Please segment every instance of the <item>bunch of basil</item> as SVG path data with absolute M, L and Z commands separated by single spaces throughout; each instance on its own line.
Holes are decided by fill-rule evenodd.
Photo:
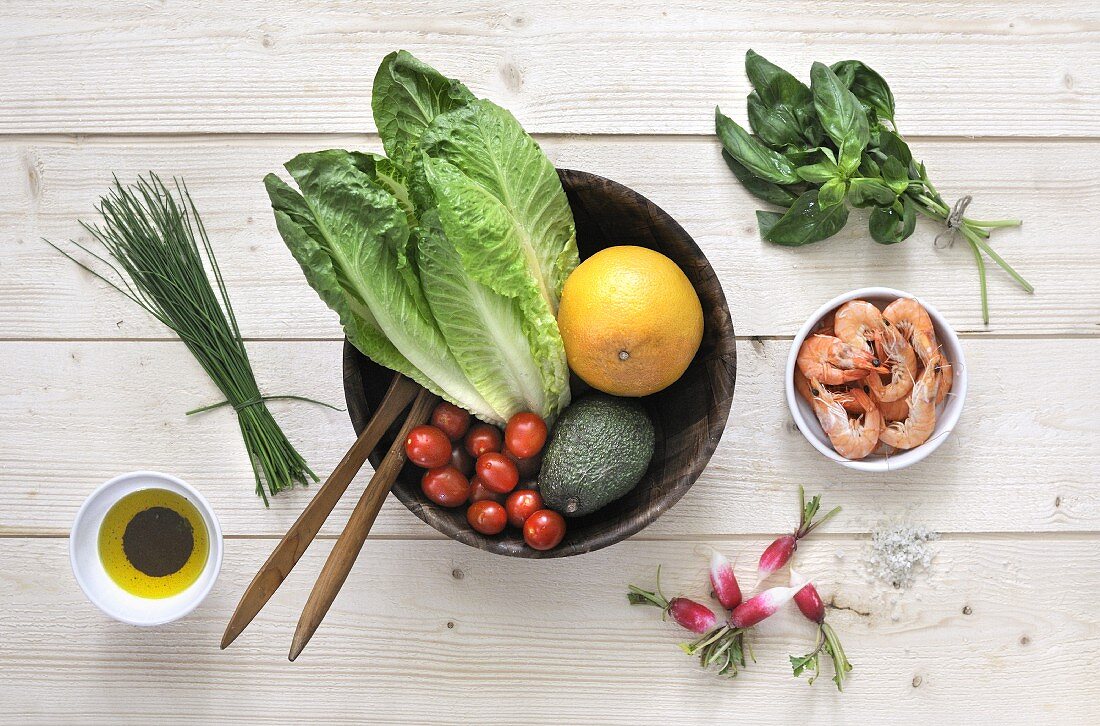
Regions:
M 567 361 L 555 318 L 563 285 L 578 262 L 573 216 L 554 166 L 511 114 L 401 50 L 384 57 L 374 80 L 372 106 L 385 155 L 335 149 L 302 154 L 284 164 L 298 189 L 271 173 L 265 179 L 279 231 L 312 287 L 339 316 L 348 340 L 371 359 L 408 377 L 487 422 L 501 425 L 517 412 L 530 410 L 551 421 L 570 401 Z
M 974 220 L 953 212 L 935 189 L 922 162 L 917 162 L 894 124 L 894 97 L 886 81 L 866 64 L 850 59 L 827 66 L 817 61 L 812 66 L 810 87 L 750 49 L 746 55 L 746 73 L 754 89 L 748 96 L 746 105 L 752 134 L 716 109 L 716 130 L 724 148 L 723 155 L 730 169 L 749 192 L 765 201 L 787 209 L 785 213 L 757 211 L 761 237 L 778 245 L 799 246 L 829 238 L 846 225 L 850 206 L 870 209 L 869 230 L 874 240 L 882 244 L 896 244 L 913 234 L 918 212 L 949 226 L 951 234 L 961 234 L 973 251 L 979 272 L 983 319 L 989 323 L 984 252 L 1030 293 L 1034 290 L 987 242 L 992 228 L 1018 226 L 1019 220 Z

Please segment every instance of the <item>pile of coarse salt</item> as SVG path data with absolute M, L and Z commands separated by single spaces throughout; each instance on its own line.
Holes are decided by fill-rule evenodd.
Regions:
M 912 584 L 915 574 L 930 565 L 935 553 L 930 543 L 939 539 L 940 535 L 924 526 L 898 523 L 879 529 L 871 533 L 871 540 L 866 555 L 866 566 L 869 574 L 874 578 L 898 589 L 908 588 Z

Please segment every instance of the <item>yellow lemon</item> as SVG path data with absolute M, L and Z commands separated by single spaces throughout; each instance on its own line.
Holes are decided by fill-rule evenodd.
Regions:
M 655 251 L 637 246 L 616 246 L 602 250 L 580 264 L 566 280 L 560 301 L 558 321 L 570 368 L 589 385 L 610 395 L 636 397 L 648 395 L 666 388 L 684 373 L 699 347 L 703 331 L 703 314 L 699 299 L 686 275 L 671 259 Z

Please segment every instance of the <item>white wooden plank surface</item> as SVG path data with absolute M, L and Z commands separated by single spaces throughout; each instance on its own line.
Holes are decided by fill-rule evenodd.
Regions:
M 1089 375 L 1100 367 L 1100 258 L 1092 212 L 1100 206 L 1100 5 L 1063 0 L 912 3 L 838 1 L 537 3 L 533 1 L 189 3 L 47 1 L 0 5 L 0 541 L 0 714 L 11 723 L 285 722 L 666 723 L 746 722 L 929 723 L 1100 722 L 1100 623 L 1091 600 L 1100 586 L 1099 394 Z M 230 413 L 185 420 L 182 411 L 216 396 L 184 349 L 144 314 L 49 250 L 39 239 L 73 237 L 114 171 L 127 178 L 149 169 L 185 176 L 209 225 L 264 389 L 340 402 L 339 330 L 278 240 L 260 178 L 297 152 L 335 146 L 377 149 L 369 109 L 370 79 L 382 54 L 405 46 L 514 112 L 557 164 L 604 174 L 640 190 L 692 232 L 721 278 L 740 338 L 736 399 L 727 432 L 707 472 L 679 504 L 633 541 L 568 561 L 526 562 L 491 556 L 443 539 L 391 499 L 334 610 L 298 664 L 284 661 L 293 623 L 347 505 L 257 622 L 224 654 L 215 644 L 244 584 L 311 493 L 295 492 L 262 509 Z M 805 77 L 810 61 L 860 57 L 884 73 L 898 96 L 899 122 L 948 199 L 971 192 L 976 217 L 1021 216 L 1025 227 L 996 234 L 994 244 L 1039 290 L 1028 297 L 991 271 L 992 326 L 980 322 L 975 274 L 966 249 L 933 252 L 927 223 L 904 245 L 880 248 L 853 227 L 833 241 L 796 251 L 761 244 L 750 199 L 725 169 L 711 135 L 714 104 L 741 119 L 746 91 L 741 58 L 749 46 Z M 848 472 L 815 455 L 788 420 L 779 383 L 790 336 L 820 301 L 867 283 L 892 285 L 928 297 L 963 334 L 971 375 L 971 395 L 957 433 L 928 462 L 887 478 Z M 211 598 L 190 619 L 146 631 L 108 621 L 83 599 L 68 569 L 65 533 L 83 496 L 102 479 L 140 466 L 166 469 L 200 486 L 215 504 L 229 537 L 225 569 Z M 709 543 L 741 557 L 743 580 L 772 533 L 789 529 L 800 482 L 845 511 L 798 553 L 799 567 L 816 578 L 857 669 L 845 694 L 790 679 L 786 655 L 804 647 L 809 627 L 790 612 L 765 624 L 753 669 L 731 684 L 703 674 L 674 647 L 681 636 L 653 610 L 626 606 L 625 583 L 647 583 L 664 562 L 666 592 L 699 595 Z M 862 560 L 867 530 L 899 516 L 947 532 L 931 573 L 901 594 L 868 580 Z M 346 414 L 303 405 L 274 404 L 280 422 L 323 476 L 353 439 Z
M 1064 377 L 1034 372 L 1035 360 L 1070 361 L 1082 370 L 1100 370 L 1100 339 L 1056 340 L 965 340 L 971 387 L 964 415 L 952 437 L 926 463 L 886 476 L 849 471 L 830 463 L 814 451 L 792 424 L 782 392 L 782 377 L 789 341 L 742 342 L 738 349 L 738 377 L 731 417 L 724 437 L 708 469 L 684 499 L 641 534 L 645 538 L 779 532 L 794 526 L 796 483 L 824 493 L 827 505 L 844 505 L 833 531 L 866 532 L 885 516 L 910 514 L 943 531 L 1100 531 L 1100 503 L 1092 493 L 1100 476 L 1100 390 L 1083 385 L 1072 400 L 1064 400 Z M 302 490 L 278 496 L 268 512 L 253 494 L 251 472 L 233 415 L 225 410 L 188 418 L 184 410 L 217 400 L 218 394 L 181 344 L 165 342 L 0 342 L 0 359 L 10 361 L 9 378 L 0 380 L 0 534 L 64 533 L 83 498 L 95 485 L 121 471 L 147 468 L 172 472 L 199 486 L 215 505 L 227 534 L 279 536 L 290 525 L 311 493 Z M 257 375 L 271 394 L 298 394 L 342 404 L 341 343 L 325 342 L 255 342 L 249 345 Z M 274 402 L 279 423 L 323 477 L 355 439 L 346 414 L 304 404 Z M 432 536 L 436 534 L 391 497 L 373 531 L 380 536 Z M 342 528 L 354 499 L 349 496 L 325 531 L 335 534 Z
M 815 577 L 825 600 L 843 608 L 827 613 L 855 666 L 847 689 L 838 694 L 826 677 L 812 687 L 792 678 L 787 656 L 807 651 L 814 631 L 792 608 L 764 623 L 754 646 L 757 662 L 733 682 L 703 672 L 675 646 L 686 634 L 660 619 L 658 610 L 626 605 L 626 584 L 651 584 L 658 563 L 666 593 L 705 596 L 706 542 L 634 542 L 564 561 L 525 561 L 488 555 L 452 542 L 369 542 L 332 611 L 303 655 L 293 664 L 285 660 L 294 621 L 330 542 L 317 542 L 256 622 L 224 653 L 216 649 L 225 618 L 271 541 L 229 539 L 223 574 L 209 600 L 187 620 L 154 631 L 124 626 L 102 617 L 84 601 L 68 569 L 64 539 L 9 540 L 0 552 L 0 666 L 4 674 L 0 705 L 9 723 L 93 722 L 334 723 L 620 724 L 779 723 L 885 723 L 901 718 L 913 723 L 1004 723 L 1026 712 L 1032 722 L 1094 724 L 1100 715 L 1094 680 L 1100 661 L 1100 629 L 1094 615 L 1095 590 L 1080 583 L 1100 581 L 1096 536 L 1041 540 L 1013 535 L 941 540 L 933 567 L 914 589 L 900 593 L 865 579 L 863 540 L 828 535 L 805 542 L 798 552 L 799 570 Z M 731 555 L 750 560 L 767 542 L 759 537 L 714 543 Z
M 376 138 L 347 136 L 273 137 L 186 137 L 181 139 L 50 137 L 0 141 L 0 269 L 7 283 L 0 287 L 0 338 L 170 337 L 170 333 L 115 292 L 50 249 L 40 238 L 62 240 L 82 234 L 76 220 L 87 219 L 114 171 L 128 180 L 150 168 L 186 178 L 214 241 L 245 335 L 264 338 L 339 337 L 338 322 L 311 290 L 278 235 L 261 179 L 297 153 L 331 147 L 380 148 Z M 961 331 L 983 331 L 974 262 L 965 245 L 936 252 L 931 244 L 938 227 L 922 220 L 916 234 L 903 244 L 883 247 L 870 240 L 859 214 L 837 238 L 796 250 L 762 243 L 753 214 L 762 204 L 744 192 L 721 160 L 717 142 L 709 138 L 551 137 L 541 140 L 555 163 L 604 175 L 636 188 L 675 217 L 694 237 L 720 276 L 739 335 L 792 335 L 818 305 L 844 291 L 867 285 L 888 285 L 923 295 Z M 974 194 L 973 213 L 988 218 L 1019 216 L 1026 221 L 1022 230 L 999 230 L 991 242 L 1038 290 L 1028 296 L 990 263 L 991 332 L 1100 335 L 1100 265 L 1092 209 L 1100 208 L 1100 142 L 1027 142 L 925 141 L 916 145 L 946 198 Z
M 1100 62 L 1100 9 L 1088 2 L 932 3 L 779 1 L 756 3 L 705 2 L 678 9 L 658 0 L 605 3 L 477 2 L 460 4 L 308 1 L 154 4 L 134 1 L 83 4 L 66 0 L 3 6 L 0 81 L 5 101 L 0 132 L 276 131 L 357 132 L 371 130 L 370 83 L 381 56 L 402 46 L 512 110 L 532 132 L 711 133 L 713 105 L 741 105 L 748 86 L 743 74 L 743 52 L 749 45 L 807 78 L 812 60 L 832 62 L 857 55 L 887 77 L 898 97 L 902 128 L 909 133 L 945 135 L 1086 136 L 1100 135 L 1100 89 L 1094 69 Z

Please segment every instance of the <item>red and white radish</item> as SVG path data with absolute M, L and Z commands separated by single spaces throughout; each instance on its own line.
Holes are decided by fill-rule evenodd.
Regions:
M 658 566 L 656 591 L 647 591 L 633 585 L 629 585 L 628 600 L 631 604 L 653 605 L 660 608 L 678 624 L 692 632 L 700 634 L 706 633 L 718 626 L 718 618 L 710 608 L 689 598 L 679 597 L 668 600 L 662 593 L 659 580 L 660 570 Z
M 820 659 L 823 652 L 832 660 L 834 668 L 833 680 L 839 690 L 843 690 L 843 681 L 852 667 L 834 630 L 825 620 L 825 606 L 817 590 L 792 569 L 791 574 L 791 585 L 799 589 L 794 598 L 800 611 L 808 619 L 818 625 L 818 639 L 815 649 L 810 653 L 801 657 L 789 656 L 794 675 L 798 676 L 805 672 L 812 673 L 809 680 L 810 685 L 815 681 L 820 671 Z
M 787 564 L 797 547 L 798 540 L 805 537 L 840 511 L 841 507 L 837 506 L 815 522 L 813 519 L 820 507 L 820 496 L 816 495 L 806 503 L 804 488 L 799 485 L 800 507 L 800 520 L 798 528 L 791 534 L 781 536 L 771 543 L 765 550 L 760 559 L 758 566 L 758 580 L 763 580 Z
M 797 546 L 797 539 L 792 535 L 785 535 L 778 538 L 766 548 L 760 558 L 758 566 L 758 576 L 761 581 L 785 565 L 789 560 Z
M 677 597 L 670 600 L 666 610 L 675 622 L 691 632 L 701 634 L 711 631 L 718 623 L 718 618 L 710 608 L 702 604 L 684 597 Z
M 732 610 L 742 603 L 742 593 L 731 564 L 727 558 L 718 551 L 713 551 L 709 572 L 710 580 L 715 596 L 725 609 Z
M 742 629 L 752 627 L 777 612 L 782 605 L 794 598 L 798 591 L 808 583 L 791 587 L 775 587 L 767 589 L 744 602 L 735 609 L 730 616 L 729 623 L 732 627 Z
M 810 582 L 806 582 L 794 596 L 794 600 L 801 613 L 808 619 L 818 624 L 823 623 L 825 618 L 825 606 L 815 587 Z M 793 586 L 804 581 L 792 568 L 791 573 L 791 585 Z

